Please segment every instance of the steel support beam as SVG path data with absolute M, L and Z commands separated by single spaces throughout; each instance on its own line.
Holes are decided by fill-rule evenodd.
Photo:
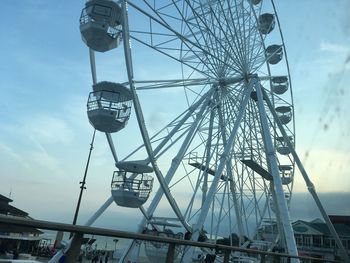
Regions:
M 287 204 L 285 198 L 284 192 L 278 166 L 276 154 L 271 136 L 264 104 L 264 100 L 268 99 L 264 97 L 262 91 L 263 89 L 257 77 L 251 81 L 254 81 L 258 100 L 257 101 L 262 129 L 262 134 L 263 136 L 266 154 L 266 158 L 268 163 L 269 171 L 273 177 L 274 187 L 276 195 L 276 201 L 278 206 L 278 210 L 282 224 L 286 245 L 289 253 L 293 255 L 298 255 L 298 252 L 291 223 Z M 291 262 L 298 262 L 300 261 L 295 259 Z
M 286 143 L 298 167 L 300 172 L 302 175 L 307 187 L 315 202 L 332 235 L 335 239 L 336 244 L 340 249 L 342 253 L 343 257 L 346 262 L 350 262 L 350 258 L 343 245 L 336 231 L 325 210 L 316 192 L 315 186 L 314 186 L 309 177 L 300 159 L 295 150 L 293 145 L 288 136 L 271 102 L 268 97 L 267 93 L 262 89 L 263 95 L 270 110 L 278 127 L 281 132 Z

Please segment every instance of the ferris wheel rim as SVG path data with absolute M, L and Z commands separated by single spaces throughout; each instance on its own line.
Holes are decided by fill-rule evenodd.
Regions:
M 129 4 L 130 4 L 130 3 L 129 2 Z M 283 45 L 284 47 L 284 44 Z M 270 76 L 270 78 L 271 78 L 271 77 Z M 136 82 L 136 81 L 135 80 L 135 82 Z
M 133 66 L 131 58 L 131 53 L 125 52 L 126 61 L 129 77 L 129 81 L 124 83 L 124 85 L 128 85 L 133 91 L 136 98 L 134 104 L 139 106 L 135 107 L 136 114 L 139 121 L 143 127 L 143 136 L 149 136 L 143 119 L 141 107 L 138 101 L 137 94 L 138 91 L 144 89 L 153 89 L 149 85 L 145 85 L 145 87 L 135 88 L 134 84 L 153 82 L 154 84 L 153 88 L 165 88 L 159 83 L 172 82 L 174 87 L 179 87 L 184 86 L 184 78 L 181 85 L 178 83 L 182 80 L 158 80 L 149 81 L 135 80 L 133 73 Z M 188 78 L 186 86 L 197 85 L 200 83 L 204 86 L 211 84 L 214 87 L 222 85 L 229 87 L 233 85 L 233 87 L 237 87 L 235 84 L 243 83 L 252 79 L 255 78 L 255 75 L 243 75 L 234 77 L 234 75 L 227 77 L 223 77 L 209 78 L 207 74 L 203 74 L 207 78 L 198 79 L 194 78 L 192 79 Z M 173 210 L 179 210 L 178 217 L 179 219 L 180 217 L 184 227 L 190 230 L 190 226 L 185 220 L 178 208 L 176 202 L 169 193 L 169 188 L 163 181 L 163 186 L 160 187 L 167 192 L 168 190 L 168 197 L 169 203 L 173 203 Z M 92 71 L 93 82 L 96 83 L 96 69 L 93 52 L 90 51 L 90 60 Z M 158 167 L 154 157 L 150 139 L 149 138 L 143 141 L 147 141 L 150 146 L 148 150 L 151 161 L 153 160 L 152 166 Z M 112 153 L 117 163 L 117 159 L 114 147 L 110 134 L 106 134 Z M 124 29 L 124 49 L 130 48 L 129 43 L 129 39 L 126 35 L 130 36 L 129 31 Z M 266 75 L 260 76 L 260 79 L 264 81 L 269 81 L 273 77 L 268 69 L 269 73 Z M 141 211 L 147 220 L 149 221 L 150 217 L 142 206 Z M 124 12 L 126 12 L 126 4 L 131 2 L 129 1 L 122 1 L 124 8 Z M 201 90 L 197 95 L 197 99 L 203 97 Z M 268 206 L 266 202 L 264 209 L 265 212 Z M 128 21 L 126 20 L 123 25 L 128 25 Z M 269 70 L 269 66 L 266 61 L 262 65 L 266 64 Z M 157 173 L 161 175 L 161 170 L 155 169 L 155 170 L 160 172 Z M 283 49 L 285 50 L 284 42 L 282 43 Z M 193 107 L 193 104 L 189 104 L 189 107 Z M 290 71 L 288 67 L 288 76 Z M 274 10 L 274 11 L 277 16 L 275 9 Z

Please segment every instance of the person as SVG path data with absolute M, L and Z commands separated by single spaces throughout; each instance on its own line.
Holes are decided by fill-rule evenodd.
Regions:
M 108 252 L 106 252 L 105 256 L 104 263 L 108 263 L 109 255 L 108 257 Z
M 207 254 L 205 258 L 205 263 L 213 263 L 215 261 L 216 255 L 214 254 Z
M 95 252 L 92 258 L 92 263 L 97 263 L 98 261 L 98 254 L 95 250 Z
M 81 263 L 82 263 L 83 259 L 83 254 L 81 251 L 78 258 L 78 262 Z
M 64 263 L 66 259 L 66 255 L 64 251 L 63 253 L 59 260 L 59 263 Z
M 16 248 L 13 252 L 13 259 L 18 259 L 19 255 L 17 250 Z
M 186 240 L 190 240 L 192 235 L 191 232 L 187 231 L 184 236 L 185 241 Z

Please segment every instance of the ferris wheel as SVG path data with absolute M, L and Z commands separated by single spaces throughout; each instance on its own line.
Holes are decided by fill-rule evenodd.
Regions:
M 294 111 L 292 89 L 285 44 L 273 0 L 197 1 L 115 1 L 105 0 L 89 0 L 83 10 L 80 19 L 80 28 L 83 40 L 89 48 L 93 83 L 93 90 L 89 96 L 87 107 L 89 120 L 95 129 L 106 134 L 117 169 L 113 174 L 111 186 L 111 196 L 104 209 L 114 200 L 118 206 L 140 209 L 141 222 L 138 231 L 160 235 L 164 234 L 182 238 L 186 234 L 187 239 L 216 241 L 226 238 L 232 244 L 242 246 L 266 239 L 264 228 L 272 224 L 276 226 L 275 240 L 269 244 L 269 250 L 276 246 L 283 246 L 291 255 L 298 255 L 288 211 L 293 189 L 295 158 L 291 150 L 295 142 Z M 95 52 L 110 52 L 113 48 L 126 65 L 125 69 L 116 69 L 116 73 L 125 72 L 119 82 L 97 81 L 98 61 L 95 57 Z M 133 151 L 119 159 L 112 138 L 122 129 L 128 129 L 127 123 L 132 118 L 136 118 L 143 143 Z M 164 126 L 157 130 L 149 122 L 154 111 L 164 115 Z M 191 262 L 194 251 L 190 247 L 179 252 L 182 262 Z M 133 241 L 122 260 L 128 260 L 139 244 Z

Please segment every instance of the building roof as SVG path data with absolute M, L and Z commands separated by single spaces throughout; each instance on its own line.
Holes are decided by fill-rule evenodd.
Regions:
M 350 228 L 350 216 L 338 215 L 329 215 L 329 217 L 330 221 L 334 224 L 341 223 L 348 225 Z
M 11 217 L 29 217 L 28 213 L 9 204 L 11 202 L 13 202 L 13 200 L 4 196 L 0 194 L 0 214 L 2 214 Z M 25 227 L 15 226 L 7 224 L 0 224 L 0 234 L 18 233 L 27 234 L 42 234 L 43 232 L 35 228 L 29 227 Z
M 4 214 L 6 215 L 8 214 L 18 216 L 24 217 L 28 216 L 28 213 L 9 204 L 4 202 L 0 202 L 0 214 Z
M 21 233 L 38 234 L 42 234 L 43 232 L 37 229 L 32 227 L 20 226 L 16 226 L 8 224 L 4 224 L 0 223 L 0 234 L 3 233 Z
M 14 201 L 12 199 L 8 198 L 3 195 L 0 194 L 0 202 L 4 202 L 8 203 Z
M 313 221 L 309 222 L 301 220 L 299 220 L 294 223 L 301 222 L 310 227 L 320 232 L 324 235 L 327 236 L 331 236 L 331 233 L 326 224 L 327 223 L 317 221 Z M 350 226 L 347 225 L 343 223 L 333 223 L 333 225 L 335 229 L 339 236 L 348 237 L 350 237 Z

